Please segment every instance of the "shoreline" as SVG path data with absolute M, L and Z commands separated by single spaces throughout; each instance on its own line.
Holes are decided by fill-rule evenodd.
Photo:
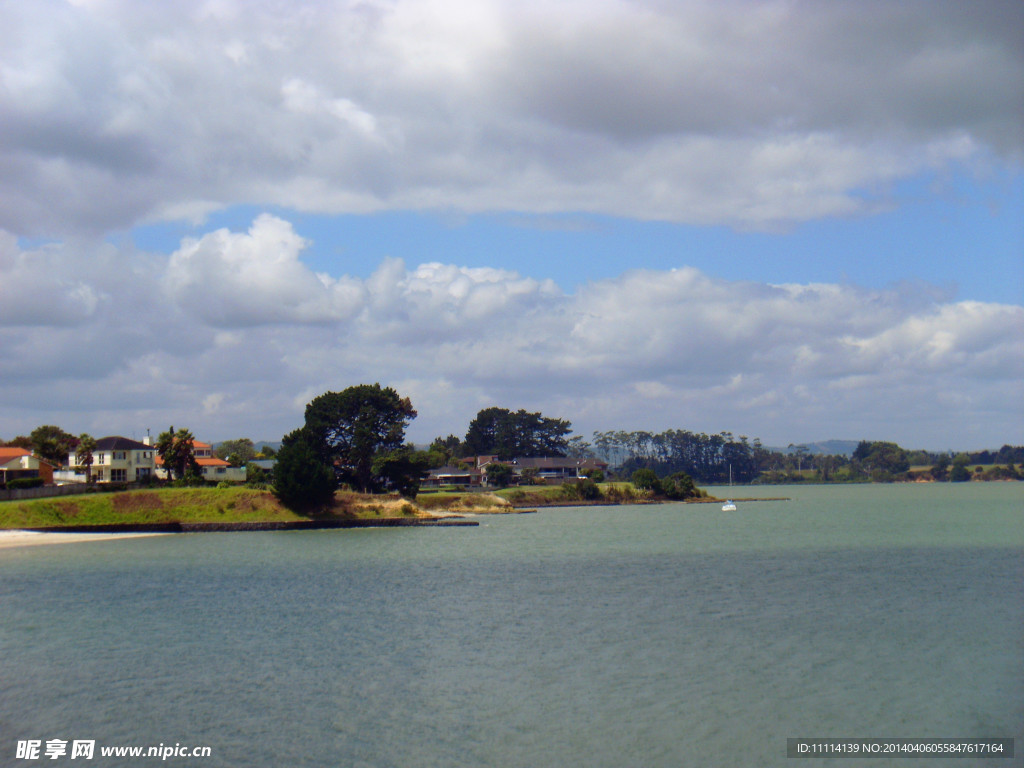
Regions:
M 111 540 L 166 535 L 162 532 L 139 531 L 135 532 L 50 532 L 26 529 L 6 529 L 0 531 L 0 549 L 18 548 L 29 546 L 47 545 Z
M 142 524 L 111 524 L 87 526 L 53 526 L 44 528 L 0 529 L 0 549 L 38 545 L 111 540 L 184 533 L 285 531 L 292 530 L 319 530 L 353 528 L 394 527 L 437 527 L 478 526 L 479 522 L 456 517 L 415 518 L 391 518 L 336 520 L 309 520 L 280 522 L 192 523 L 175 522 Z

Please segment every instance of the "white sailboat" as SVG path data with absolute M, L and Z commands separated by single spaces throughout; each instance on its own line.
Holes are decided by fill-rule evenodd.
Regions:
M 721 508 L 723 512 L 734 512 L 738 509 L 735 503 L 732 499 L 727 499 L 726 503 Z M 729 466 L 729 478 L 730 494 L 733 483 L 732 470 L 731 463 Z

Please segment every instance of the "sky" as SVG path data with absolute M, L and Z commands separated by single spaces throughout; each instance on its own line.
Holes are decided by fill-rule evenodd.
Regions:
M 275 440 L 302 424 L 305 403 L 324 392 L 377 381 L 410 397 L 419 414 L 406 434 L 417 443 L 464 432 L 479 409 L 496 406 L 570 420 L 577 436 L 608 430 L 731 432 L 775 445 L 837 439 L 892 440 L 908 448 L 972 450 L 1024 443 L 1024 8 L 1017 0 L 952 1 L 430 0 L 222 0 L 140 3 L 133 0 L 0 0 L 0 440 L 52 423 L 72 433 L 136 437 L 187 426 L 201 440 Z

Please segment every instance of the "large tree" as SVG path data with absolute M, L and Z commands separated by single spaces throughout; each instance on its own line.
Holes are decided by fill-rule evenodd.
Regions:
M 470 424 L 464 443 L 464 449 L 468 455 L 496 455 L 504 460 L 519 457 L 564 456 L 568 448 L 567 436 L 571 431 L 571 422 L 564 420 L 545 417 L 540 413 L 531 413 L 521 409 L 515 413 L 505 408 L 492 407 L 481 410 Z
M 53 425 L 43 425 L 33 430 L 30 436 L 33 452 L 40 457 L 59 467 L 68 463 L 70 453 L 74 451 L 78 443 L 78 438 Z
M 893 476 L 907 472 L 911 466 L 906 451 L 895 443 L 880 441 L 860 441 L 851 458 L 855 461 L 860 462 L 865 469 L 881 478 L 889 479 Z
M 223 442 L 218 445 L 214 452 L 216 457 L 229 461 L 232 465 L 237 467 L 244 466 L 256 457 L 256 452 L 254 444 L 252 440 L 248 438 L 241 438 L 234 440 L 228 440 Z
M 378 383 L 371 385 L 356 385 L 339 392 L 328 392 L 316 398 L 307 405 L 305 413 L 305 428 L 323 461 L 334 467 L 340 480 L 363 492 L 381 490 L 388 486 L 387 478 L 379 471 L 386 466 L 390 474 L 394 469 L 394 463 L 378 462 L 377 473 L 374 468 L 375 459 L 394 453 L 403 447 L 405 431 L 408 424 L 417 414 L 408 398 L 403 398 L 391 387 L 382 388 Z

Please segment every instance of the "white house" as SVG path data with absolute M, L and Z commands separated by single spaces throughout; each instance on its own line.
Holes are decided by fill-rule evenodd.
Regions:
M 107 436 L 96 441 L 96 448 L 93 452 L 93 464 L 91 470 L 94 481 L 102 483 L 111 482 L 135 482 L 145 480 L 154 474 L 156 463 L 156 454 L 153 446 L 118 436 Z M 86 468 L 78 463 L 76 452 L 70 452 L 68 462 L 69 467 L 84 475 Z

